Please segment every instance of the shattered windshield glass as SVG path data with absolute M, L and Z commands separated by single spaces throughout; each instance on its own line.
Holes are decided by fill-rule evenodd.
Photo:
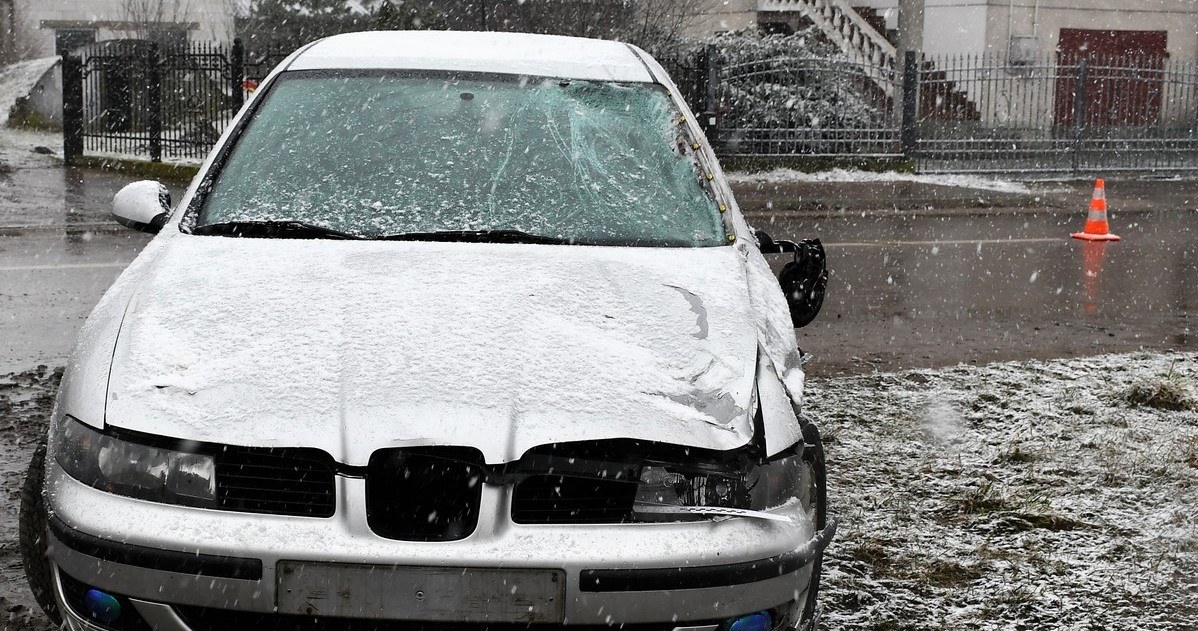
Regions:
M 668 94 L 659 85 L 498 77 L 460 77 L 423 75 L 307 72 L 284 76 L 271 90 L 225 162 L 197 218 L 196 227 L 239 222 L 297 222 L 350 235 L 372 238 L 409 234 L 509 231 L 583 244 L 697 247 L 726 244 L 726 232 L 717 206 Z

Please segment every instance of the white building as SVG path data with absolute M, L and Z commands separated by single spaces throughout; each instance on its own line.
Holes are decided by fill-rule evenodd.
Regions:
M 234 35 L 234 0 L 0 0 L 0 66 L 20 61 L 49 58 L 98 42 L 117 39 L 149 39 L 169 43 L 196 41 L 230 43 Z M 25 122 L 40 125 L 57 126 L 61 124 L 62 91 L 60 71 L 55 70 L 46 74 L 27 96 L 18 101 L 17 108 Z
M 1198 61 L 1198 0 L 925 0 L 923 50 L 930 55 L 993 54 L 1014 55 L 1016 59 L 1052 55 L 1061 47 L 1066 50 L 1082 41 L 1100 41 L 1105 53 L 1153 53 L 1163 38 L 1165 54 L 1173 61 Z M 741 29 L 757 25 L 789 25 L 793 28 L 809 20 L 810 14 L 838 7 L 854 7 L 860 17 L 883 36 L 893 38 L 897 25 L 899 0 L 723 0 L 704 12 L 695 29 L 696 34 Z
M 234 31 L 233 0 L 0 0 L 0 64 L 59 55 L 74 48 L 103 40 L 151 37 L 166 41 L 204 41 L 231 42 Z

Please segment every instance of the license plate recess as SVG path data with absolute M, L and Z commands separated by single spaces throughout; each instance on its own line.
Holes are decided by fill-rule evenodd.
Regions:
M 280 614 L 426 621 L 560 623 L 564 620 L 564 572 L 559 570 L 486 568 L 453 568 L 410 566 L 393 566 L 283 561 L 277 564 L 277 607 Z

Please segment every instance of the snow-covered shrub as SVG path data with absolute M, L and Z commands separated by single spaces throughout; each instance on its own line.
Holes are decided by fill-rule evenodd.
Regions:
M 1166 374 L 1147 379 L 1141 378 L 1131 383 L 1123 393 L 1124 400 L 1131 405 L 1137 407 L 1147 407 L 1174 411 L 1193 410 L 1198 409 L 1198 404 L 1191 393 L 1187 383 L 1180 375 L 1175 373 L 1172 366 Z
M 880 71 L 864 68 L 846 59 L 811 27 L 787 36 L 748 31 L 717 35 L 708 42 L 715 46 L 720 72 L 720 93 L 721 126 L 725 128 L 783 128 L 845 129 L 876 126 L 885 122 L 890 98 L 869 75 Z

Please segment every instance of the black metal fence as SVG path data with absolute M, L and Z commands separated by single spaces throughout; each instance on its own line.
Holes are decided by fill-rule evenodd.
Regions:
M 729 159 L 749 158 L 760 164 L 825 161 L 904 161 L 925 172 L 1076 173 L 1094 171 L 1198 171 L 1198 67 L 1157 57 L 1056 56 L 1010 64 L 1005 56 L 921 57 L 910 53 L 899 69 L 879 68 L 846 60 L 798 56 L 774 57 L 724 64 L 712 46 L 693 55 L 658 55 L 703 123 L 719 155 Z M 63 59 L 66 159 L 84 155 L 145 157 L 154 161 L 204 158 L 243 102 L 246 92 L 288 54 L 282 50 L 248 54 L 238 42 L 228 48 L 204 43 L 169 49 L 142 40 L 98 43 Z
M 1161 57 L 1146 56 L 1060 55 L 1012 65 L 1002 58 L 982 56 L 929 60 L 919 72 L 920 97 L 916 120 L 918 143 L 914 154 L 919 170 L 989 172 L 1198 171 L 1198 68 L 1194 64 L 1173 62 Z
M 866 160 L 905 161 L 923 172 L 1077 173 L 1095 171 L 1198 171 L 1198 65 L 1147 56 L 1060 55 L 1012 63 L 1004 56 L 933 57 L 910 54 L 897 71 L 836 59 L 801 57 L 778 57 L 724 66 L 715 55 L 694 58 L 690 64 L 709 67 L 691 70 L 684 61 L 666 66 L 673 73 L 715 77 L 715 90 L 686 92 L 693 109 L 716 114 L 708 132 L 722 158 L 751 158 L 757 163 L 790 163 L 813 159 L 859 162 Z
M 239 41 L 227 48 L 218 44 L 193 43 L 180 47 L 168 47 L 146 40 L 116 40 L 96 43 L 63 58 L 64 153 L 68 163 L 81 156 L 147 158 L 154 162 L 177 160 L 199 160 L 205 157 L 244 102 L 247 92 L 287 54 L 276 50 L 248 54 Z

